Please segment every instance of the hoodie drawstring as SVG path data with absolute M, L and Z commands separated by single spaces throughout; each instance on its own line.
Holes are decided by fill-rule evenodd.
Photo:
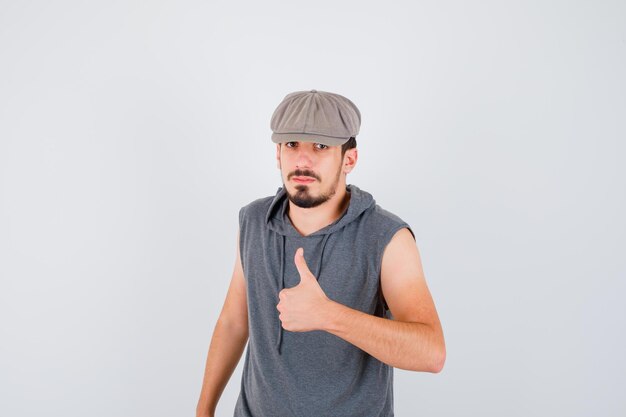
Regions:
M 279 288 L 279 293 L 284 287 L 285 251 L 285 235 L 281 235 L 281 269 L 281 280 Z M 316 278 L 319 282 L 324 251 L 327 241 L 331 233 L 324 235 L 319 260 L 315 274 L 314 274 Z M 279 356 L 281 353 L 283 329 L 282 324 L 279 319 L 278 324 L 279 330 L 278 334 L 278 338 L 276 346 Z
M 280 263 L 281 265 L 280 269 L 281 273 L 281 282 L 279 286 L 279 293 L 284 287 L 284 270 L 285 260 L 284 262 L 285 254 L 285 236 L 281 235 L 281 253 L 280 257 L 281 261 Z M 283 330 L 282 325 L 279 318 L 278 323 L 279 330 L 276 347 L 279 354 L 281 354 L 282 334 Z

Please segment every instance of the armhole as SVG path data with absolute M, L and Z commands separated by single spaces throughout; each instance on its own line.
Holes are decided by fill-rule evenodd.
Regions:
M 413 231 L 407 223 L 403 222 L 395 225 L 386 231 L 381 240 L 381 243 L 379 247 L 378 260 L 377 264 L 378 266 L 377 274 L 378 278 L 378 288 L 379 302 L 382 307 L 382 317 L 392 318 L 392 316 L 383 294 L 381 278 L 383 254 L 386 248 L 395 234 L 395 233 L 404 228 L 407 228 L 410 232 L 414 239 L 416 239 Z
M 239 257 L 244 274 L 245 276 L 243 247 L 244 247 L 243 243 L 244 239 L 243 233 L 244 219 L 244 208 L 246 207 L 242 207 L 239 211 L 239 228 L 238 232 L 239 250 Z

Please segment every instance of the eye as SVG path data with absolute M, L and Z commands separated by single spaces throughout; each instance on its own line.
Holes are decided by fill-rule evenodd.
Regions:
M 285 142 L 285 147 L 290 148 L 292 148 L 298 145 L 298 142 L 295 141 Z M 319 143 L 315 143 L 314 146 L 315 147 L 319 150 L 323 150 L 329 148 L 329 146 Z

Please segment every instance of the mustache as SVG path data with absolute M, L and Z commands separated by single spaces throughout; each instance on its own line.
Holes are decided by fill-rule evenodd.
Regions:
M 289 173 L 288 179 L 290 179 L 294 176 L 305 176 L 314 178 L 320 181 L 319 177 L 314 173 L 310 171 L 306 170 L 296 170 L 296 171 L 290 174 Z

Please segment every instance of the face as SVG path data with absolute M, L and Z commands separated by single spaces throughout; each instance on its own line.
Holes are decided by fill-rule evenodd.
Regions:
M 329 146 L 319 143 L 291 141 L 277 145 L 277 156 L 278 166 L 281 170 L 281 175 L 283 182 L 283 186 L 290 201 L 298 207 L 309 208 L 318 206 L 331 199 L 336 192 L 339 185 L 345 182 L 342 178 L 342 172 L 348 172 L 351 168 L 345 169 L 341 154 L 341 146 Z

